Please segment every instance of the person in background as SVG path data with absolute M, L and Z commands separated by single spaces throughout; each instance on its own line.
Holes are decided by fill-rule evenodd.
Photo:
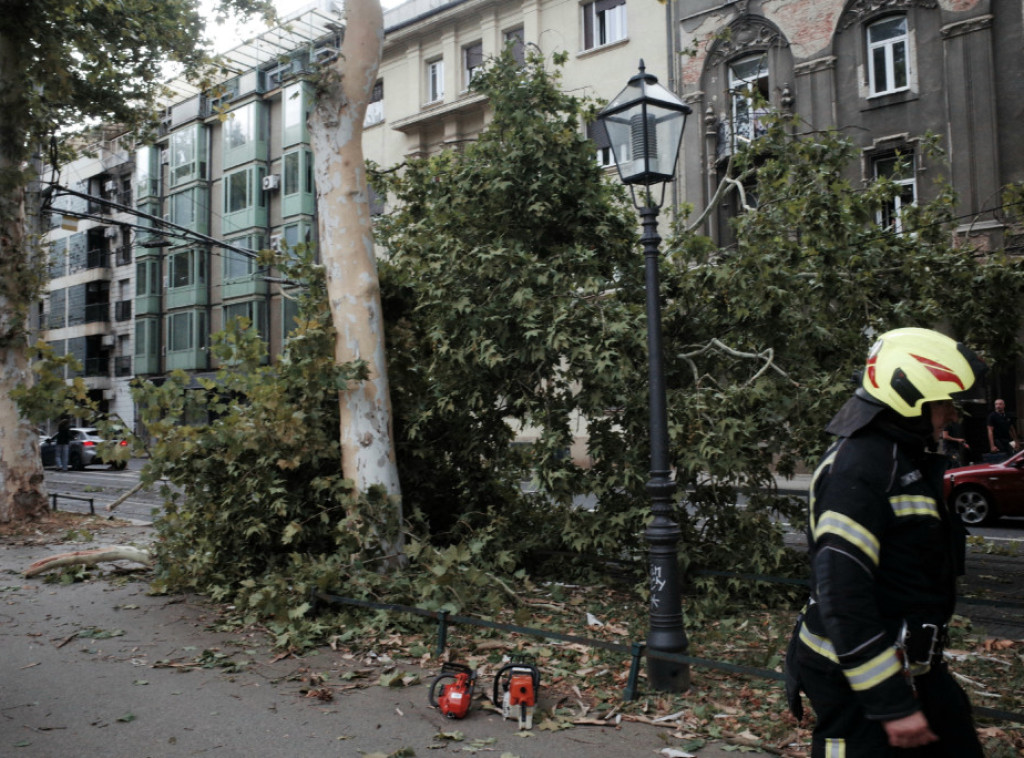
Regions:
M 959 411 L 955 420 L 944 428 L 942 432 L 942 449 L 948 461 L 949 468 L 955 468 L 966 464 L 966 454 L 970 447 L 964 436 Z
M 70 418 L 65 415 L 61 417 L 55 437 L 55 452 L 56 458 L 55 463 L 57 468 L 65 472 L 68 470 L 69 455 L 69 449 L 72 436 Z
M 1005 400 L 997 399 L 994 403 L 994 410 L 989 414 L 987 422 L 987 429 L 990 448 L 990 453 L 1002 453 L 1008 455 L 1018 448 L 1017 434 L 1012 419 L 1005 413 Z
M 808 696 L 816 714 L 811 758 L 884 758 L 908 755 L 933 758 L 984 758 L 966 696 L 947 669 L 943 656 L 948 624 L 956 604 L 956 578 L 963 573 L 967 532 L 942 498 L 946 458 L 935 451 L 942 429 L 956 417 L 953 399 L 975 386 L 986 367 L 970 349 L 938 332 L 909 327 L 882 334 L 871 349 L 859 387 L 826 428 L 837 437 L 814 472 L 810 489 L 808 539 L 811 574 L 811 596 L 796 625 L 786 656 L 786 690 L 790 709 L 798 719 L 802 716 L 801 690 Z

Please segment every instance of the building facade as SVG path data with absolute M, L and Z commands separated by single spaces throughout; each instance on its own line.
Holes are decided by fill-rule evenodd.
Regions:
M 308 75 L 338 55 L 344 30 L 335 0 L 317 0 L 272 29 L 226 53 L 228 75 L 204 93 L 181 86 L 178 97 L 164 109 L 155 142 L 130 146 L 123 137 L 104 133 L 92 147 L 99 157 L 80 159 L 60 169 L 59 182 L 76 194 L 57 194 L 44 220 L 51 252 L 50 285 L 38 313 L 40 335 L 58 354 L 73 353 L 83 365 L 82 376 L 103 410 L 137 426 L 129 386 L 133 376 L 156 378 L 178 368 L 199 376 L 217 369 L 209 352 L 210 336 L 235 316 L 246 316 L 267 343 L 270 359 L 279 354 L 293 322 L 294 308 L 269 271 L 259 269 L 250 251 L 317 240 L 316 196 L 306 119 L 315 94 Z M 363 142 L 366 157 L 383 166 L 457 147 L 479 134 L 489 119 L 485 99 L 468 89 L 474 71 L 510 43 L 520 56 L 528 45 L 549 57 L 556 52 L 570 53 L 562 81 L 567 91 L 607 99 L 623 87 L 643 56 L 650 71 L 668 71 L 671 42 L 665 7 L 636 0 L 598 0 L 578 4 L 543 0 L 412 0 L 385 13 L 385 42 L 379 76 L 366 116 Z
M 941 179 L 956 191 L 957 237 L 983 252 L 1002 248 L 1017 253 L 1024 251 L 1024 230 L 1013 224 L 1003 206 L 1002 191 L 1007 184 L 1024 181 L 1024 146 L 1016 136 L 1024 107 L 1024 16 L 1020 4 L 999 0 L 743 0 L 723 3 L 716 0 L 687 0 L 676 4 L 677 49 L 693 51 L 678 58 L 679 93 L 701 118 L 685 134 L 684 195 L 698 213 L 706 208 L 737 144 L 755 138 L 767 107 L 796 114 L 805 130 L 838 129 L 859 148 L 860 159 L 847 169 L 853 183 L 884 175 L 894 180 L 901 190 L 877 221 L 899 233 L 901 207 L 934 198 Z M 1024 409 L 1023 364 L 990 377 L 989 400 L 1003 396 L 1014 412 Z M 709 215 L 704 231 L 722 244 L 730 241 L 729 219 L 736 211 L 727 203 Z M 930 156 L 922 147 L 933 134 L 946 155 Z M 972 409 L 972 423 L 983 425 L 986 408 Z
M 679 41 L 693 46 L 697 55 L 680 57 L 681 92 L 704 120 L 687 134 L 686 196 L 699 210 L 707 203 L 728 158 L 738 142 L 756 137 L 765 106 L 797 114 L 808 130 L 839 129 L 861 149 L 861 162 L 850 167 L 851 178 L 867 180 L 879 175 L 891 176 L 903 189 L 882 222 L 899 228 L 899 207 L 935 195 L 934 179 L 946 178 L 956 190 L 960 232 L 985 249 L 1019 244 L 1004 223 L 1000 197 L 1004 185 L 1024 178 L 1024 151 L 1015 134 L 1024 103 L 1024 56 L 1021 5 L 998 0 L 814 0 L 807 2 L 756 0 L 722 3 L 703 0 L 680 2 Z M 921 147 L 927 135 L 937 135 L 947 159 L 928 159 Z M 720 238 L 727 235 L 724 212 L 709 224 L 708 233 Z
M 961 234 L 982 248 L 1020 247 L 1023 237 L 1007 225 L 999 201 L 1003 185 L 1024 179 L 1024 151 L 1014 133 L 1024 107 L 1024 55 L 1021 6 L 1002 0 L 683 0 L 664 5 L 646 0 L 411 0 L 385 13 L 384 54 L 364 126 L 365 157 L 384 167 L 461 145 L 475 137 L 489 120 L 486 100 L 468 89 L 473 72 L 506 45 L 568 55 L 562 86 L 572 93 L 610 100 L 625 84 L 640 62 L 693 107 L 669 204 L 690 202 L 698 213 L 706 206 L 737 143 L 755 138 L 766 107 L 796 113 L 811 129 L 839 128 L 856 141 L 862 159 L 848 170 L 854 179 L 888 174 L 903 188 L 881 223 L 898 227 L 901 206 L 931 197 L 933 178 L 945 176 L 957 191 Z M 154 143 L 131 146 L 111 132 L 99 134 L 94 153 L 61 169 L 60 182 L 78 194 L 56 197 L 47 216 L 51 283 L 38 315 L 42 337 L 59 353 L 72 353 L 82 361 L 85 381 L 105 409 L 135 424 L 128 385 L 133 376 L 159 377 L 176 368 L 199 374 L 215 370 L 208 348 L 210 335 L 236 316 L 246 316 L 267 342 L 271 360 L 279 353 L 292 323 L 292 303 L 247 251 L 317 240 L 316 195 L 306 118 L 315 96 L 307 75 L 338 55 L 345 30 L 335 0 L 317 0 L 280 25 L 226 53 L 228 74 L 205 93 L 182 88 L 165 110 Z M 721 242 L 728 241 L 730 208 L 709 215 L 705 232 Z M 925 156 L 919 145 L 928 133 L 940 136 L 949 164 Z M 1019 404 L 1013 375 L 996 388 L 1014 408 Z M 595 158 L 613 171 L 610 153 L 595 130 Z

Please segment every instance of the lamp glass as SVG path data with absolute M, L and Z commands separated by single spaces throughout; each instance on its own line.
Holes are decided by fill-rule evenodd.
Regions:
M 648 185 L 670 181 L 673 177 L 686 117 L 691 111 L 690 107 L 661 85 L 653 75 L 641 73 L 633 77 L 627 86 L 603 109 L 598 118 L 604 125 L 610 146 L 623 183 Z

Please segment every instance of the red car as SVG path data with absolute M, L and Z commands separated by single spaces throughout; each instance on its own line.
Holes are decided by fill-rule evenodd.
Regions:
M 976 525 L 992 522 L 1003 516 L 1024 516 L 1024 450 L 998 463 L 984 463 L 951 469 L 946 472 L 944 480 L 944 493 L 947 501 L 965 524 Z

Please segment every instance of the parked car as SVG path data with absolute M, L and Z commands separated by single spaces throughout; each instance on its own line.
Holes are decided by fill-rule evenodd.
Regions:
M 72 427 L 71 431 L 72 437 L 69 447 L 69 468 L 76 470 L 83 470 L 86 466 L 105 463 L 98 448 L 104 441 L 95 428 Z M 52 436 L 41 442 L 40 447 L 43 467 L 56 466 L 56 437 Z M 110 461 L 110 467 L 120 470 L 126 467 L 127 461 Z M 122 439 L 115 444 L 121 446 L 127 446 L 127 441 Z
M 965 524 L 974 525 L 990 523 L 1003 516 L 1024 516 L 1024 450 L 1000 462 L 978 464 L 950 469 L 945 473 L 944 492 L 947 501 Z

